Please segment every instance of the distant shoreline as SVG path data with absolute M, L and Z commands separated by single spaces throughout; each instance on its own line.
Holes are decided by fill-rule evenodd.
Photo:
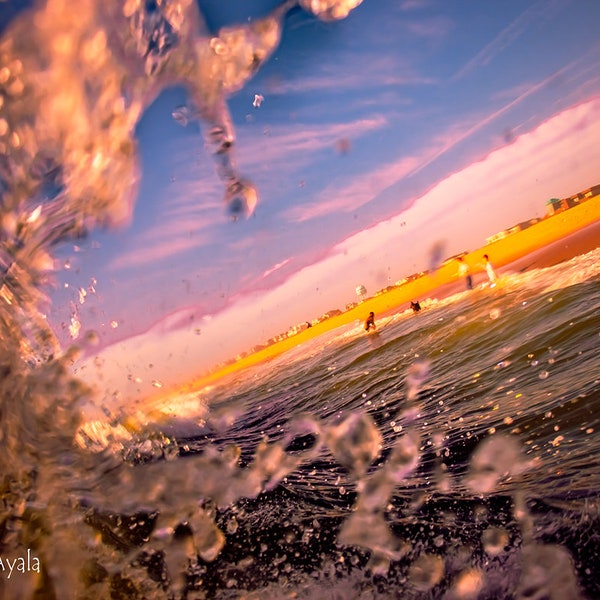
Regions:
M 504 272 L 522 272 L 529 269 L 549 267 L 598 247 L 600 238 L 600 196 L 594 196 L 579 205 L 554 215 L 528 227 L 462 255 L 465 262 L 469 265 L 475 286 L 487 279 L 484 268 L 483 254 L 487 254 L 496 271 L 500 274 Z M 442 299 L 465 288 L 464 278 L 458 276 L 458 260 L 446 260 L 433 274 L 426 274 L 382 294 L 365 300 L 355 307 L 286 338 L 190 382 L 186 385 L 160 395 L 163 401 L 169 397 L 191 393 L 213 384 L 227 376 L 272 359 L 303 343 L 339 327 L 358 321 L 364 321 L 369 312 L 373 311 L 378 318 L 403 307 L 408 308 L 411 300 Z

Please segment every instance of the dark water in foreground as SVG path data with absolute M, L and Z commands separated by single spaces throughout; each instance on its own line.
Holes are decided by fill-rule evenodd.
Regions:
M 1 580 L 3 597 L 84 598 L 599 598 L 598 560 L 600 549 L 598 408 L 600 403 L 600 275 L 598 250 L 551 268 L 505 276 L 498 287 L 461 293 L 442 302 L 423 301 L 420 315 L 404 313 L 379 320 L 379 335 L 365 336 L 360 324 L 316 339 L 276 360 L 185 399 L 187 418 L 135 428 L 114 415 L 82 422 L 79 408 L 89 398 L 86 388 L 67 373 L 68 356 L 23 369 L 16 360 L 3 363 L 3 466 L 2 558 L 15 561 L 28 549 L 41 561 L 41 572 L 16 573 Z
M 205 572 L 210 585 L 245 589 L 264 588 L 256 597 L 284 597 L 288 590 L 303 596 L 370 598 L 594 598 L 600 596 L 600 582 L 595 565 L 599 553 L 600 525 L 597 503 L 600 473 L 597 463 L 600 386 L 600 286 L 596 251 L 553 268 L 506 277 L 499 289 L 478 290 L 427 306 L 420 315 L 405 314 L 380 320 L 381 334 L 366 337 L 359 328 L 331 335 L 221 388 L 206 392 L 214 413 L 241 412 L 227 431 L 185 441 L 189 453 L 205 452 L 208 444 L 240 446 L 242 463 L 251 463 L 259 439 L 280 440 L 291 456 L 316 443 L 306 423 L 295 427 L 289 422 L 308 412 L 318 422 L 324 447 L 257 500 L 240 502 L 222 520 L 225 531 L 234 518 L 236 531 L 228 537 L 224 552 Z

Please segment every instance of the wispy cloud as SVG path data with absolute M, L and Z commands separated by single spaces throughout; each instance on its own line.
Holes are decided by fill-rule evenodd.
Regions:
M 210 177 L 196 181 L 177 182 L 173 187 L 173 192 L 168 201 L 159 208 L 158 222 L 137 235 L 133 231 L 130 237 L 129 249 L 109 262 L 107 269 L 112 272 L 139 267 L 151 264 L 155 265 L 178 254 L 199 248 L 213 241 L 216 220 L 223 218 L 223 212 L 216 209 L 218 204 L 213 200 L 220 191 L 217 182 L 211 182 Z
M 413 20 L 406 23 L 405 26 L 409 33 L 415 36 L 431 40 L 437 40 L 446 36 L 454 27 L 453 21 L 446 17 L 441 16 L 434 18 L 424 19 L 416 21 Z
M 543 212 L 545 199 L 554 196 L 563 197 L 597 183 L 597 165 L 588 160 L 596 144 L 600 130 L 600 96 L 588 102 L 561 112 L 517 139 L 514 144 L 497 149 L 482 160 L 467 166 L 441 181 L 423 196 L 413 200 L 411 208 L 354 235 L 336 245 L 327 259 L 306 269 L 321 280 L 333 279 L 341 256 L 347 261 L 359 261 L 368 256 L 371 262 L 376 262 L 382 248 L 397 247 L 402 238 L 404 247 L 421 256 L 422 267 L 427 267 L 427 250 L 434 239 L 430 236 L 440 232 L 450 240 L 449 252 L 483 242 L 486 234 L 494 233 L 493 227 L 503 228 L 532 215 L 532 202 Z M 358 266 L 352 272 L 359 272 Z
M 338 212 L 351 212 L 372 201 L 382 192 L 415 170 L 423 160 L 419 157 L 408 157 L 401 160 L 384 165 L 368 173 L 357 174 L 349 184 L 341 186 L 337 183 L 327 186 L 319 195 L 316 201 L 306 205 L 293 207 L 283 216 L 293 222 L 301 222 Z
M 497 56 L 503 52 L 518 39 L 527 33 L 532 26 L 543 20 L 547 20 L 556 14 L 564 5 L 564 0 L 540 0 L 527 9 L 505 28 L 489 43 L 477 54 L 472 58 L 453 76 L 452 81 L 460 80 L 476 69 L 486 66 Z
M 272 267 L 263 272 L 261 276 L 262 279 L 266 279 L 268 277 L 273 273 L 277 271 L 291 262 L 292 258 L 288 258 L 278 263 Z
M 383 191 L 407 177 L 415 174 L 425 168 L 463 142 L 473 136 L 527 99 L 543 89 L 564 72 L 568 73 L 573 65 L 568 65 L 562 70 L 539 82 L 519 88 L 519 94 L 500 108 L 486 115 L 470 116 L 464 123 L 453 123 L 442 133 L 433 138 L 418 154 L 382 166 L 369 173 L 357 174 L 351 182 L 341 187 L 335 183 L 325 188 L 314 202 L 306 205 L 293 207 L 284 216 L 293 222 L 301 222 L 339 212 L 350 212 L 376 199 Z
M 569 65 L 545 79 L 537 83 L 521 88 L 522 93 L 500 108 L 485 116 L 476 119 L 474 123 L 472 117 L 469 118 L 469 122 L 464 127 L 455 125 L 451 128 L 455 131 L 450 135 L 447 135 L 445 140 L 439 146 L 438 151 L 432 154 L 429 158 L 427 162 L 422 164 L 420 168 L 423 168 L 431 163 L 457 145 L 472 136 L 485 127 L 489 125 L 503 115 L 517 106 L 526 99 L 532 96 L 544 88 L 563 73 L 567 73 L 573 65 Z
M 400 3 L 400 10 L 405 11 L 410 11 L 419 10 L 430 7 L 432 4 L 432 0 L 405 0 Z
M 267 83 L 267 88 L 264 95 L 268 102 L 268 94 L 288 95 L 296 93 L 315 93 L 331 91 L 355 91 L 384 86 L 415 85 L 419 84 L 428 85 L 435 83 L 435 79 L 430 76 L 426 76 L 414 71 L 412 67 L 404 58 L 393 55 L 373 55 L 365 52 L 352 57 L 353 66 L 352 71 L 337 72 L 332 70 L 330 65 L 324 65 L 318 73 L 313 70 L 312 75 L 294 79 L 290 77 L 283 80 L 272 80 Z M 414 33 L 427 36 L 440 35 L 440 26 L 447 30 L 447 24 L 436 23 L 424 24 L 413 23 Z
M 288 126 L 273 126 L 267 143 L 261 146 L 260 153 L 256 151 L 256 136 L 251 135 L 248 142 L 242 144 L 240 155 L 246 168 L 252 168 L 264 164 L 276 165 L 282 162 L 289 165 L 291 161 L 309 161 L 313 154 L 321 150 L 334 147 L 335 143 L 341 139 L 355 140 L 363 135 L 383 128 L 388 124 L 387 119 L 381 116 L 374 117 L 343 123 L 306 125 L 306 124 Z
M 177 254 L 201 247 L 206 244 L 206 239 L 202 236 L 195 235 L 183 238 L 179 237 L 163 240 L 154 240 L 145 245 L 138 246 L 132 250 L 114 259 L 108 266 L 108 271 L 115 271 L 141 267 L 151 264 L 156 264 Z

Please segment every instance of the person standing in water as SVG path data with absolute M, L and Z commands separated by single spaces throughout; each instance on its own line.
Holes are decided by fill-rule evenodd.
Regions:
M 421 307 L 419 302 L 418 300 L 416 301 L 411 301 L 410 303 L 410 307 L 413 311 L 414 314 L 418 313 L 421 309 Z
M 485 268 L 491 287 L 496 286 L 497 277 L 496 273 L 491 263 L 487 254 L 485 253 L 483 257 L 485 261 Z
M 376 330 L 376 325 L 374 319 L 374 312 L 370 312 L 368 317 L 365 322 L 365 329 L 367 332 L 371 329 Z
M 473 289 L 472 277 L 470 273 L 470 269 L 468 265 L 464 261 L 463 257 L 461 256 L 456 259 L 459 261 L 458 274 L 460 277 L 464 277 L 466 282 L 466 286 L 469 291 Z

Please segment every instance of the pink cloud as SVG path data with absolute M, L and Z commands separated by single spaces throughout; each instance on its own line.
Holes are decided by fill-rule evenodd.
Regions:
M 539 82 L 520 89 L 520 94 L 502 107 L 485 116 L 477 115 L 462 123 L 455 123 L 444 133 L 437 136 L 416 156 L 402 158 L 401 160 L 378 168 L 370 173 L 357 175 L 351 183 L 341 187 L 336 182 L 323 190 L 316 201 L 307 205 L 294 207 L 285 214 L 291 222 L 301 222 L 337 212 L 350 212 L 372 201 L 382 192 L 409 175 L 413 175 L 434 162 L 453 148 L 478 132 L 545 87 L 561 73 L 568 72 L 572 65 L 568 65 L 562 70 Z
M 489 234 L 532 216 L 532 204 L 543 214 L 546 199 L 553 196 L 564 197 L 597 183 L 600 164 L 589 157 L 597 156 L 596 146 L 600 135 L 600 97 L 555 115 L 531 132 L 521 136 L 512 144 L 491 152 L 488 156 L 443 180 L 422 197 L 415 200 L 411 208 L 394 217 L 349 238 L 332 249 L 330 257 L 308 269 L 316 280 L 334 278 L 342 258 L 349 263 L 356 260 L 357 266 L 345 266 L 344 271 L 360 272 L 358 265 L 366 256 L 376 263 L 382 248 L 396 247 L 414 248 L 426 267 L 427 250 L 435 240 L 426 234 L 442 230 L 445 236 L 452 239 L 454 246 L 481 244 Z

